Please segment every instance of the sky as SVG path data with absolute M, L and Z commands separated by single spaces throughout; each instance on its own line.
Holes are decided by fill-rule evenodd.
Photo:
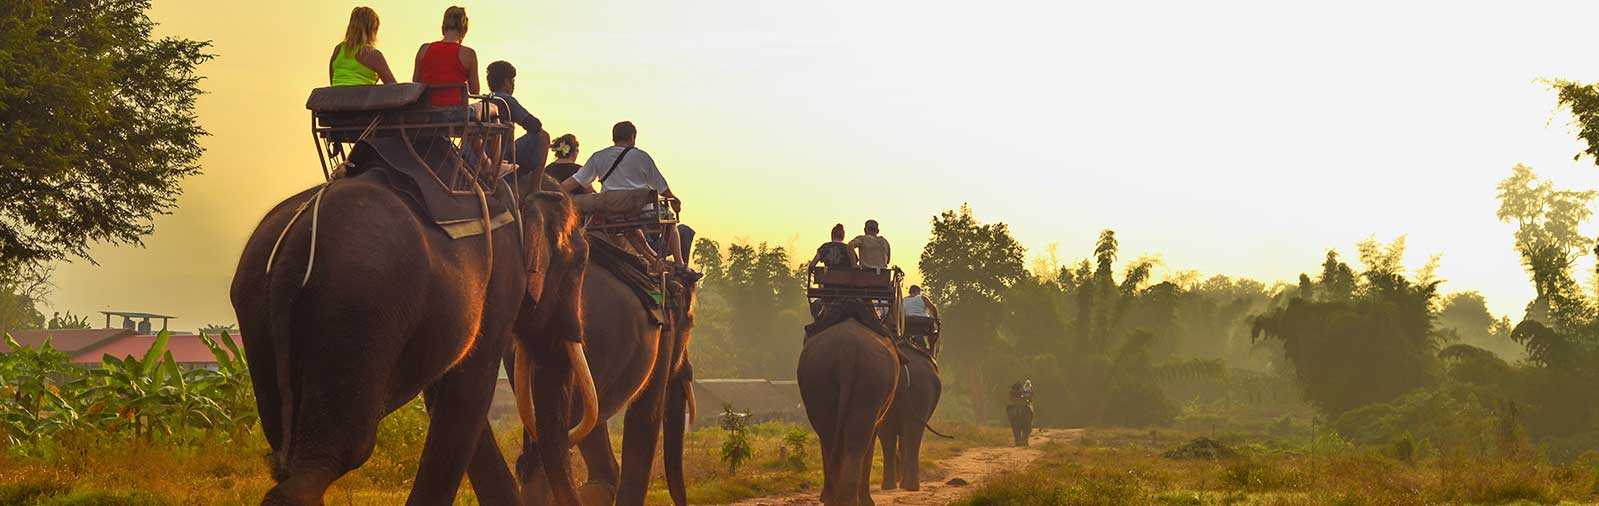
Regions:
M 1033 257 L 1055 245 L 1066 262 L 1088 256 L 1100 229 L 1116 229 L 1125 260 L 1149 253 L 1165 260 L 1156 278 L 1182 270 L 1285 282 L 1316 269 L 1329 247 L 1353 258 L 1358 240 L 1407 238 L 1411 268 L 1440 253 L 1443 291 L 1480 290 L 1495 313 L 1517 319 L 1533 293 L 1512 246 L 1513 226 L 1497 221 L 1494 185 L 1522 162 L 1567 188 L 1599 188 L 1599 166 L 1572 158 L 1581 148 L 1542 77 L 1599 82 L 1590 26 L 1599 2 L 1212 1 L 1208 2 L 964 2 L 816 0 L 801 3 L 734 0 L 535 2 L 463 1 L 472 22 L 466 41 L 484 63 L 505 59 L 518 67 L 517 96 L 554 134 L 575 133 L 588 153 L 607 145 L 610 124 L 629 119 L 640 128 L 639 147 L 650 152 L 684 203 L 684 222 L 720 242 L 765 242 L 809 252 L 836 222 L 856 233 L 865 219 L 878 218 L 900 265 L 912 269 L 936 214 L 968 203 L 982 222 L 1006 222 Z M 207 131 L 202 175 L 185 180 L 173 214 L 158 218 L 144 248 L 102 245 L 91 250 L 97 265 L 81 260 L 57 267 L 49 309 L 84 314 L 108 309 L 176 314 L 175 330 L 235 322 L 227 291 L 243 244 L 269 207 L 322 180 L 303 102 L 311 89 L 325 84 L 327 56 L 341 37 L 352 4 L 319 1 L 235 2 L 156 0 L 152 12 L 160 34 L 212 41 L 217 58 L 205 65 L 198 119 Z M 370 2 L 383 19 L 378 43 L 401 80 L 408 77 L 417 45 L 436 39 L 445 2 Z

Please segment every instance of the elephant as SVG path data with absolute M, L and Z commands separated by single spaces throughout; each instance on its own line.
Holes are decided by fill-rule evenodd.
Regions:
M 1032 431 L 1034 418 L 1034 410 L 1031 403 L 1013 402 L 1007 406 L 1007 417 L 1011 427 L 1015 447 L 1029 447 L 1029 437 Z
M 872 454 L 879 425 L 883 420 L 894 397 L 899 375 L 896 353 L 886 334 L 861 322 L 877 317 L 871 308 L 861 305 L 852 309 L 860 316 L 848 318 L 826 327 L 806 338 L 800 354 L 796 376 L 807 417 L 820 442 L 822 453 L 824 481 L 821 494 L 821 501 L 829 506 L 873 505 L 869 491 Z M 833 305 L 824 310 L 824 314 L 839 314 L 840 305 Z
M 677 445 L 667 448 L 668 462 L 681 460 L 682 420 L 686 407 L 681 400 L 668 410 L 669 391 L 681 391 L 689 337 L 693 324 L 693 296 L 697 287 L 691 282 L 685 284 L 675 310 L 662 315 L 673 321 L 671 325 L 657 324 L 645 310 L 630 287 L 607 266 L 590 259 L 583 285 L 583 311 L 591 317 L 584 319 L 585 352 L 589 356 L 598 403 L 599 425 L 577 444 L 590 476 L 580 491 L 584 504 L 642 505 L 649 482 L 656 449 L 663 426 L 677 418 Z M 548 483 L 542 479 L 538 460 L 528 457 L 536 454 L 536 443 L 525 438 L 521 457 L 517 461 L 517 475 L 524 485 L 523 505 L 545 504 Z M 623 451 L 620 468 L 614 455 L 606 421 L 625 409 Z M 667 484 L 679 506 L 686 504 L 681 472 L 674 479 L 669 475 Z M 507 370 L 515 371 L 515 365 L 507 361 Z M 668 441 L 674 432 L 667 426 Z
M 922 348 L 912 345 L 906 340 L 898 344 L 899 351 L 905 360 L 891 407 L 877 434 L 884 454 L 882 485 L 883 490 L 893 490 L 896 486 L 912 491 L 920 490 L 919 466 L 920 448 L 924 433 L 940 399 L 942 386 L 937 365 L 929 354 Z
M 588 416 L 570 436 L 566 392 L 572 381 L 591 385 L 582 350 L 580 292 L 588 250 L 569 199 L 559 193 L 535 192 L 542 177 L 520 180 L 519 222 L 480 236 L 454 239 L 430 223 L 416 204 L 392 189 L 378 171 L 361 171 L 294 195 L 269 211 L 246 243 L 231 288 L 263 430 L 271 448 L 273 485 L 262 501 L 270 505 L 321 505 L 330 483 L 366 462 L 375 446 L 378 422 L 421 393 L 432 420 L 407 505 L 451 505 L 464 475 L 470 467 L 480 502 L 510 505 L 518 500 L 517 486 L 488 428 L 487 415 L 502 354 L 512 348 L 524 360 L 538 359 L 543 367 L 530 381 L 537 396 L 518 396 L 519 411 L 528 430 L 545 434 L 563 450 L 542 453 L 547 469 L 566 484 L 570 465 L 563 443 L 595 423 Z M 562 506 L 578 505 L 575 486 L 553 491 Z M 584 392 L 581 402 L 593 412 L 594 395 Z

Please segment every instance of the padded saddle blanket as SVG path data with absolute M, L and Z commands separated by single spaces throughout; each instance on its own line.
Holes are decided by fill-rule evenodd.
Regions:
M 476 194 L 462 195 L 449 193 L 435 178 L 449 182 L 465 169 L 451 153 L 451 142 L 444 137 L 428 136 L 414 138 L 410 147 L 401 136 L 375 136 L 358 142 L 349 159 L 352 165 L 348 175 L 358 176 L 369 171 L 381 172 L 396 191 L 415 202 L 425 215 L 454 239 L 476 236 L 516 221 L 512 209 L 516 202 L 509 185 L 497 180 L 493 188 L 485 188 L 491 225 L 485 230 L 483 203 Z
M 659 324 L 669 324 L 662 311 L 676 309 L 684 299 L 686 287 L 674 279 L 668 279 L 668 287 L 664 290 L 668 303 L 664 305 L 650 292 L 662 292 L 658 277 L 650 274 L 645 260 L 632 252 L 617 245 L 607 238 L 592 233 L 588 235 L 590 260 L 614 275 L 631 289 L 643 307 L 651 316 L 652 320 Z
M 821 318 L 805 326 L 805 335 L 807 339 L 824 330 L 847 320 L 853 319 L 887 339 L 893 339 L 894 335 L 887 326 L 882 323 L 874 309 L 869 305 L 853 300 L 840 300 L 829 303 L 822 311 Z

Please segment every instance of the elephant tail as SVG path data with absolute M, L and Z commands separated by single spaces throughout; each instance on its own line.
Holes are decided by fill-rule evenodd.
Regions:
M 279 448 L 274 460 L 274 478 L 281 483 L 285 479 L 292 446 L 292 435 L 295 418 L 296 396 L 292 356 L 292 310 L 299 288 L 293 275 L 268 276 L 268 339 L 274 350 L 274 374 L 280 403 L 279 420 L 281 431 Z
M 686 425 L 689 414 L 689 397 L 691 393 L 692 372 L 691 367 L 685 364 L 680 373 L 668 383 L 664 421 L 663 462 L 668 492 L 676 506 L 687 506 L 683 464 L 683 454 Z
M 924 427 L 930 432 L 940 437 L 947 439 L 957 439 L 953 436 L 944 434 L 940 432 L 931 426 L 929 422 L 924 422 Z

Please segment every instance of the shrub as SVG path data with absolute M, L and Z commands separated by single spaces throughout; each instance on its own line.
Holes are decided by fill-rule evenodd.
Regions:
M 728 466 L 729 474 L 735 474 L 740 465 L 752 458 L 753 454 L 749 438 L 749 433 L 746 423 L 747 414 L 736 412 L 731 404 L 724 404 L 724 410 L 721 416 L 720 426 L 726 431 L 726 437 L 721 448 L 721 461 Z

